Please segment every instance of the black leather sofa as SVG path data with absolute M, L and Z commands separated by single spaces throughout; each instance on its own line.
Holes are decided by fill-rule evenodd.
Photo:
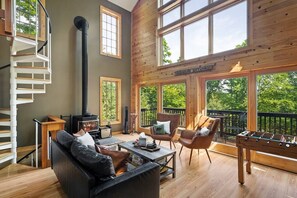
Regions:
M 140 197 L 143 198 L 155 198 L 159 197 L 160 185 L 160 167 L 155 163 L 147 163 L 104 182 L 100 181 L 80 164 L 80 162 L 75 159 L 68 150 L 59 143 L 53 140 L 51 145 L 51 165 L 64 191 L 68 197 L 72 198 L 102 197 L 102 198 L 106 197 L 111 198 L 115 197 L 128 198 Z

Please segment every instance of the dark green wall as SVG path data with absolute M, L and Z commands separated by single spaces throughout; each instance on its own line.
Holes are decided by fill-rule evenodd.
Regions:
M 74 16 L 83 16 L 89 22 L 88 39 L 89 85 L 88 96 L 88 112 L 99 115 L 99 76 L 122 78 L 122 109 L 125 106 L 130 106 L 130 93 L 131 75 L 130 77 L 131 53 L 130 47 L 131 23 L 130 12 L 123 9 L 106 1 L 90 0 L 86 1 L 76 0 L 47 0 L 46 5 L 52 24 L 52 84 L 47 86 L 46 94 L 35 95 L 35 103 L 18 105 L 18 146 L 30 145 L 34 144 L 34 124 L 32 120 L 34 118 L 41 120 L 45 119 L 47 115 L 74 115 L 81 114 L 81 32 L 76 29 L 73 23 Z M 100 55 L 99 48 L 99 21 L 100 17 L 99 10 L 100 4 L 121 14 L 122 16 L 122 59 L 113 58 Z M 122 124 L 113 126 L 113 131 L 118 131 L 123 129 Z M 1 45 L 1 54 L 2 52 L 2 42 Z

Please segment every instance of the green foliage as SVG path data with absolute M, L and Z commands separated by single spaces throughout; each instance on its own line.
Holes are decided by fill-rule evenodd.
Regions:
M 172 59 L 171 61 L 170 57 L 172 54 L 170 51 L 170 47 L 169 47 L 167 42 L 163 37 L 162 41 L 163 51 L 163 58 L 162 56 L 163 60 L 163 64 L 168 64 L 172 63 Z
M 231 79 L 216 80 L 208 81 L 207 84 L 207 108 L 213 110 L 241 110 L 246 111 L 247 107 L 247 79 L 245 78 L 233 78 Z
M 115 82 L 104 81 L 102 87 L 102 120 L 105 121 L 115 121 L 117 118 L 117 83 Z
M 141 87 L 140 96 L 141 94 L 141 108 L 152 109 L 157 108 L 157 86 L 144 86 L 146 87 Z
M 163 88 L 163 107 L 181 108 L 185 108 L 186 106 L 186 88 L 185 83 L 181 83 L 177 84 L 172 84 L 164 85 Z
M 235 49 L 236 48 L 246 47 L 247 46 L 247 39 L 245 40 L 240 44 L 236 45 Z
M 37 0 L 17 0 L 16 2 L 17 10 L 16 14 L 17 22 L 17 31 L 24 34 L 35 35 L 36 33 L 36 22 L 37 24 L 36 17 L 37 10 L 36 8 L 36 4 Z
M 289 72 L 287 73 L 281 73 L 261 75 L 257 75 L 257 104 L 258 104 L 257 108 L 258 112 L 290 113 L 297 113 L 297 72 Z M 215 110 L 236 110 L 247 111 L 247 87 L 248 83 L 246 78 L 231 78 L 233 79 L 213 80 L 207 82 L 207 105 L 208 109 Z
M 297 77 L 296 72 L 290 72 L 286 73 L 281 73 L 261 75 L 257 76 L 258 101 L 258 112 L 267 112 L 288 113 L 297 113 L 297 106 L 296 102 L 297 98 Z

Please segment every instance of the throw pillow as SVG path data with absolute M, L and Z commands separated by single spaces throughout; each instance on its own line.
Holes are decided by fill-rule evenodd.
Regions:
M 159 125 L 163 124 L 164 126 L 164 130 L 166 134 L 170 134 L 170 122 L 172 121 L 157 121 L 158 126 Z
M 79 137 L 84 135 L 87 133 L 82 129 L 76 133 L 74 133 L 72 134 L 76 137 Z
M 209 135 L 210 131 L 207 127 L 203 127 L 199 130 L 197 130 L 196 135 L 197 136 L 205 136 Z
M 105 180 L 115 175 L 115 172 L 111 157 L 98 153 L 94 150 L 90 149 L 86 146 L 82 144 L 77 140 L 74 140 L 71 146 L 71 153 L 73 156 L 75 158 L 87 169 L 98 178 L 101 180 Z
M 95 143 L 92 137 L 89 133 L 86 133 L 82 136 L 77 137 L 77 138 L 82 144 L 87 146 L 88 145 L 94 145 Z
M 127 167 L 127 161 L 130 155 L 130 153 L 129 152 L 121 151 L 117 151 L 109 150 L 107 147 L 99 145 L 95 145 L 96 151 L 104 155 L 110 156 L 112 159 L 113 164 L 116 172 L 119 172 L 117 171 L 122 170 Z
M 73 141 L 74 141 L 75 138 L 67 132 L 63 130 L 59 131 L 58 130 L 56 138 L 58 143 L 59 143 L 64 147 L 67 149 L 70 149 L 71 146 Z
M 159 124 L 154 124 L 153 127 L 153 129 L 156 135 L 164 135 L 165 134 L 164 125 L 163 124 L 157 125 Z

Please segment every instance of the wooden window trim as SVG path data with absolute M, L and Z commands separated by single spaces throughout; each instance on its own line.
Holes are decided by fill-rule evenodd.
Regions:
M 121 59 L 122 57 L 122 20 L 121 14 L 118 13 L 101 5 L 100 8 L 100 54 L 102 55 L 116 58 Z M 102 25 L 102 14 L 104 13 L 110 15 L 116 18 L 117 20 L 117 55 L 113 55 L 108 53 L 103 52 L 103 46 L 102 37 L 103 35 L 102 30 L 103 32 Z
M 248 71 L 241 71 L 241 73 L 227 74 L 225 73 L 217 75 L 216 74 L 212 74 L 204 76 L 196 76 L 197 86 L 198 91 L 196 97 L 198 98 L 197 102 L 198 104 L 197 109 L 197 113 L 201 113 L 206 114 L 206 80 L 218 80 L 228 78 L 246 77 L 248 80 L 248 93 L 247 126 L 247 130 L 257 130 L 257 122 L 256 118 L 257 110 L 256 108 L 257 104 L 257 86 L 256 79 L 257 75 L 261 75 L 278 73 L 287 72 L 297 71 L 297 65 L 289 65 L 287 66 L 283 66 L 271 68 L 259 69 L 255 69 Z M 275 156 L 265 153 L 257 152 L 252 150 L 252 161 L 260 164 L 267 165 L 285 170 L 290 171 L 297 173 L 296 160 L 288 158 L 283 158 L 280 156 Z M 235 145 L 230 145 L 216 142 L 212 142 L 210 149 L 211 150 L 216 152 L 223 153 L 228 155 L 237 156 L 237 149 Z
M 102 93 L 103 87 L 103 83 L 104 81 L 115 82 L 117 85 L 117 100 L 116 105 L 117 113 L 117 117 L 115 121 L 110 121 L 111 124 L 121 124 L 122 121 L 121 116 L 121 83 L 121 79 L 117 78 L 105 77 L 100 77 L 100 86 L 99 84 L 100 90 L 100 96 L 99 98 L 100 102 L 99 106 L 100 122 L 101 125 L 104 125 L 108 124 L 108 121 L 105 121 L 101 118 L 103 117 L 102 100 L 103 96 L 102 98 L 103 91 Z
M 158 8 L 159 13 L 158 22 L 160 28 L 157 29 L 157 52 L 158 50 L 157 58 L 158 66 L 159 68 L 177 66 L 187 63 L 196 62 L 194 61 L 199 60 L 202 58 L 211 56 L 219 54 L 242 52 L 242 50 L 247 50 L 252 43 L 251 39 L 252 39 L 251 33 L 252 21 L 250 21 L 251 15 L 251 11 L 252 3 L 248 0 L 219 0 L 212 3 L 211 2 L 206 6 L 201 9 L 194 12 L 186 16 L 182 15 L 180 19 L 167 25 L 164 27 L 162 27 L 162 15 L 167 12 L 176 7 L 179 6 L 181 7 L 181 11 L 183 14 L 184 4 L 184 0 L 173 0 Z M 162 46 L 162 41 L 163 35 L 174 31 L 180 29 L 181 33 L 180 37 L 183 37 L 183 32 L 184 26 L 200 20 L 206 17 L 210 18 L 209 19 L 209 54 L 204 56 L 198 57 L 188 60 L 184 60 L 184 45 L 183 38 L 181 38 L 181 52 L 180 57 L 182 58 L 180 62 L 177 62 L 169 64 L 163 65 L 162 56 L 163 51 Z M 247 1 L 247 42 L 248 46 L 237 49 L 231 49 L 213 54 L 213 15 L 216 13 L 229 8 L 242 2 Z
M 189 103 L 190 103 L 187 98 L 188 98 L 189 89 L 188 86 L 189 82 L 187 81 L 186 77 L 183 76 L 174 80 L 162 80 L 158 81 L 150 82 L 139 84 L 136 86 L 138 87 L 137 92 L 137 99 L 136 112 L 138 112 L 138 116 L 139 115 L 136 122 L 136 127 L 138 131 L 142 131 L 146 133 L 146 134 L 150 134 L 150 127 L 142 127 L 140 126 L 141 112 L 141 95 L 140 97 L 141 92 L 142 91 L 140 91 L 142 87 L 151 86 L 156 86 L 157 88 L 157 112 L 162 112 L 163 102 L 163 93 L 162 89 L 163 85 L 177 84 L 181 83 L 185 83 L 186 89 L 186 111 L 186 127 L 189 123 L 188 124 L 189 116 L 188 114 L 189 110 Z

